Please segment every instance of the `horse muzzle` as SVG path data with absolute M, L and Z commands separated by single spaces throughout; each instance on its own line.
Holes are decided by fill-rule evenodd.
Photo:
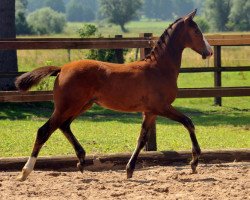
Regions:
M 205 46 L 202 52 L 201 51 L 202 59 L 210 58 L 213 54 L 213 51 L 210 45 L 204 36 L 203 35 L 203 40 L 205 44 Z
M 201 56 L 202 54 L 202 59 L 205 59 L 209 58 L 213 55 L 213 51 L 211 50 L 207 50 L 207 49 L 203 51 L 202 50 Z

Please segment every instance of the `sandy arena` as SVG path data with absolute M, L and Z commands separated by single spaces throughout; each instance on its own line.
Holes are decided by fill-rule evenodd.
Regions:
M 96 199 L 131 199 L 135 200 L 140 199 L 158 200 L 165 199 L 184 199 L 182 200 L 196 199 L 227 200 L 225 199 L 244 200 L 250 199 L 250 162 L 241 163 L 209 164 L 201 164 L 198 168 L 198 174 L 191 174 L 189 165 L 181 166 L 160 166 L 148 167 L 136 170 L 133 178 L 128 180 L 126 178 L 125 170 L 111 171 L 104 171 L 98 172 L 86 171 L 82 174 L 78 172 L 34 171 L 25 182 L 19 182 L 15 180 L 19 172 L 0 172 L 0 199 L 10 200 L 11 199 L 15 200 L 20 199 Z

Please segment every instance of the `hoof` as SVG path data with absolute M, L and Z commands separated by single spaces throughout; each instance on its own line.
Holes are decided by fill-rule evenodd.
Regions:
M 190 165 L 191 163 L 192 174 L 197 174 L 197 168 L 196 170 L 198 163 L 196 162 L 191 161 Z
M 23 169 L 21 173 L 16 179 L 16 180 L 21 181 L 25 181 L 26 180 L 28 176 L 31 172 L 24 169 Z
M 192 168 L 192 174 L 197 174 L 198 173 L 197 170 Z
M 134 170 L 133 170 L 130 168 L 126 168 L 127 175 L 127 179 L 128 179 L 132 178 Z
M 24 177 L 22 174 L 20 175 L 16 178 L 17 181 L 21 181 L 21 182 L 26 180 L 27 177 Z
M 84 170 L 83 164 L 79 163 L 77 163 L 77 167 L 82 174 L 83 172 L 83 168 Z

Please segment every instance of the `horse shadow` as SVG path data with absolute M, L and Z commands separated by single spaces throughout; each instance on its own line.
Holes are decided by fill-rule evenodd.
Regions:
M 216 111 L 208 112 L 202 111 L 197 109 L 181 107 L 177 107 L 178 110 L 187 115 L 191 118 L 196 125 L 207 126 L 229 125 L 236 126 L 249 126 L 249 116 L 242 114 L 242 113 L 250 111 L 246 109 L 230 108 L 225 112 Z M 41 120 L 45 121 L 50 117 L 53 111 L 53 102 L 44 102 L 42 103 L 0 103 L 0 120 L 37 120 Z M 79 116 L 76 120 L 85 121 L 92 121 L 98 123 L 98 122 L 115 121 L 123 123 L 137 124 L 141 124 L 142 120 L 142 113 L 124 113 L 108 110 L 99 106 L 95 105 L 85 113 Z M 164 124 L 169 125 L 178 123 L 158 116 L 157 124 Z

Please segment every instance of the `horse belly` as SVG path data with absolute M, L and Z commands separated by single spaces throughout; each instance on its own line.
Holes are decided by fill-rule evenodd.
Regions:
M 105 108 L 106 108 L 117 111 L 124 112 L 143 112 L 147 110 L 146 105 L 141 102 L 137 99 L 135 99 L 127 97 L 121 98 L 110 98 L 106 96 L 107 97 L 99 98 L 94 102 L 97 104 Z
M 147 108 L 148 103 L 145 91 L 141 90 L 140 88 L 135 86 L 131 88 L 132 87 L 124 86 L 126 85 L 120 86 L 116 85 L 116 87 L 103 88 L 100 92 L 97 97 L 96 103 L 99 105 L 112 110 L 127 112 L 142 112 L 146 110 Z

